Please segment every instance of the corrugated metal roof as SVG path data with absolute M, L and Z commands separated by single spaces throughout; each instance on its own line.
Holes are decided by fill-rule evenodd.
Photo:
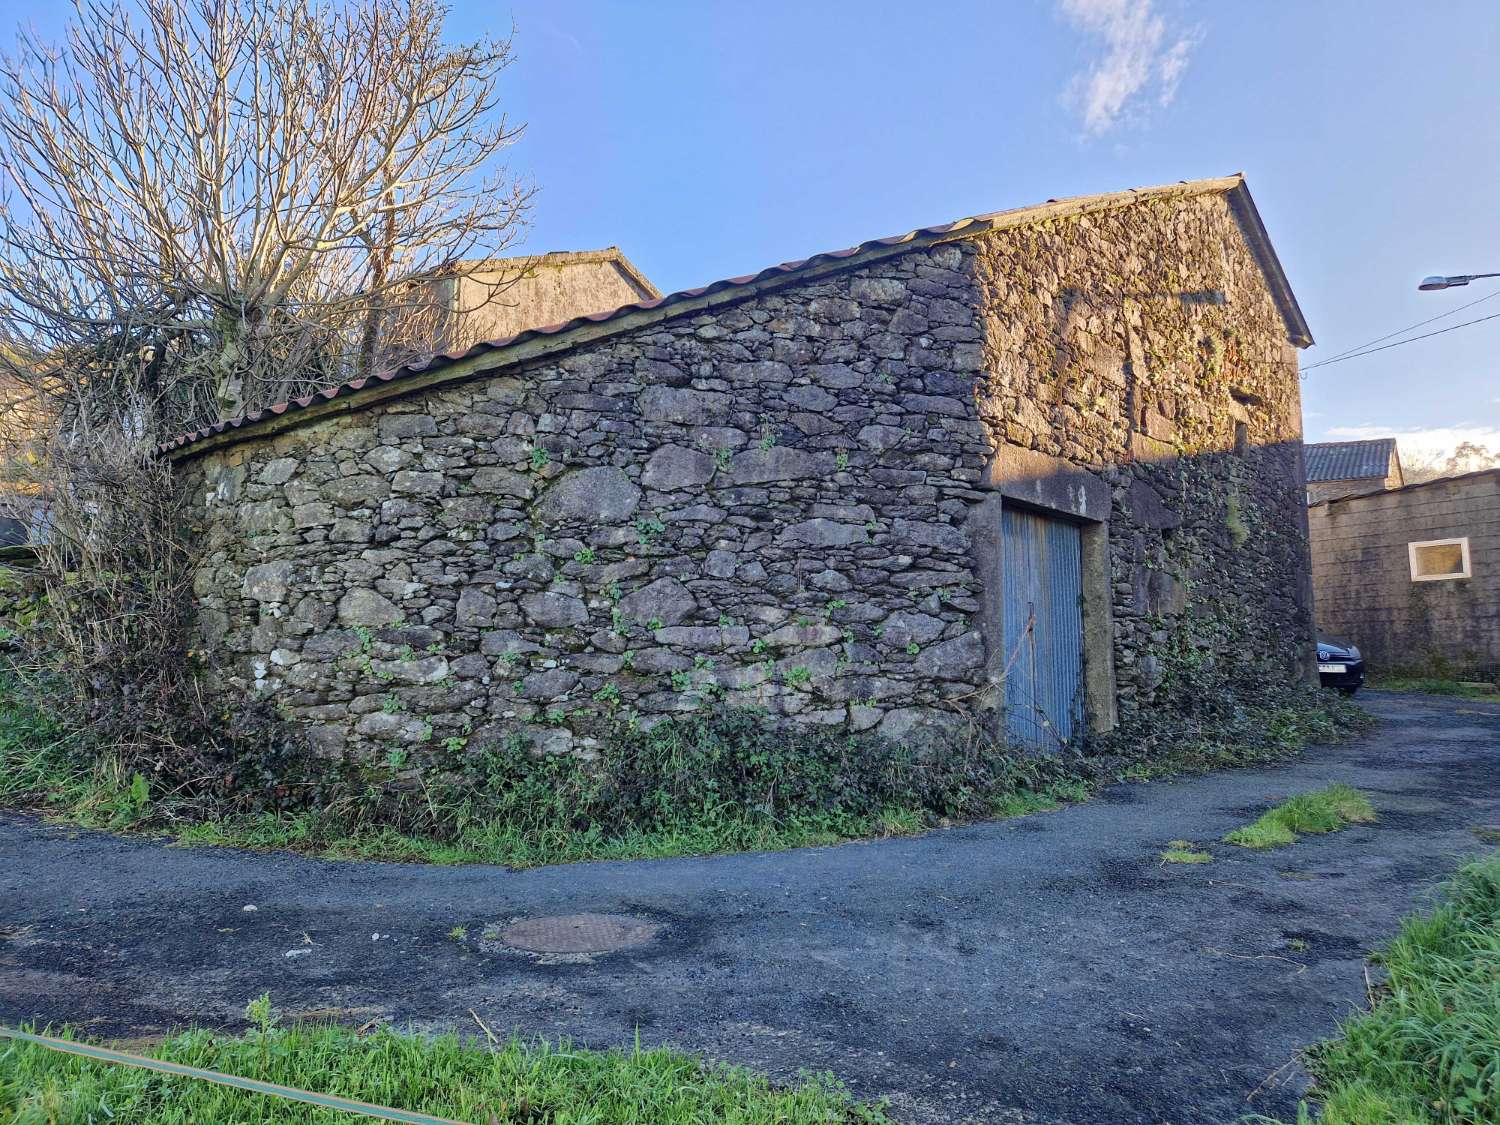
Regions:
M 1396 438 L 1384 438 L 1359 441 L 1318 443 L 1305 445 L 1306 472 L 1308 483 L 1354 480 L 1369 478 L 1385 478 L 1390 471 L 1391 458 L 1396 449 Z
M 716 281 L 707 285 L 546 326 L 528 329 L 511 337 L 477 343 L 466 349 L 437 354 L 394 370 L 382 372 L 208 426 L 163 443 L 159 448 L 164 455 L 278 417 L 353 396 L 361 391 L 441 369 L 473 357 L 503 351 L 542 337 L 560 336 L 601 323 L 616 322 L 620 332 L 630 327 L 633 315 L 684 305 L 683 312 L 692 312 L 710 295 L 732 300 L 758 284 L 792 278 L 830 264 L 856 265 L 863 260 L 907 248 L 1070 216 L 1121 207 L 1152 198 L 1166 198 L 1225 193 L 1286 325 L 1289 340 L 1300 347 L 1312 344 L 1310 333 L 1241 174 L 1230 176 L 1060 200 L 971 217 L 771 266 L 756 273 Z

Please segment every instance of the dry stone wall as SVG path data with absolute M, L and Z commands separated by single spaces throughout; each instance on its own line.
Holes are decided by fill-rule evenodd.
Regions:
M 1273 682 L 1312 676 L 1312 623 L 1297 357 L 1259 267 L 1223 197 L 1210 195 L 1146 203 L 1015 230 L 981 240 L 975 268 L 986 335 L 977 410 L 994 445 L 1009 443 L 1089 468 L 1110 487 L 1109 536 L 1115 671 L 1120 716 L 1128 719 L 1155 698 L 1165 676 L 1203 665 Z
M 1109 483 L 1114 647 L 1124 711 L 1149 705 L 1163 673 L 1162 650 L 1184 647 L 1291 676 L 1308 635 L 1295 367 L 1280 343 L 1286 334 L 1222 198 L 1213 197 L 953 241 L 604 338 L 561 354 L 187 458 L 180 465 L 200 500 L 208 555 L 196 581 L 206 646 L 228 686 L 270 697 L 328 752 L 394 753 L 520 736 L 547 750 L 586 753 L 620 723 L 649 723 L 715 706 L 761 706 L 774 720 L 906 736 L 917 724 L 982 716 L 996 703 L 987 678 L 996 656 L 980 621 L 985 582 L 975 567 L 973 521 L 987 499 L 987 468 L 1003 444 L 1083 465 Z

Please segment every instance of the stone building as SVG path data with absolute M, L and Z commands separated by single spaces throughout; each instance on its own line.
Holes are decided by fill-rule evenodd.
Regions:
M 1312 629 L 1296 349 L 1311 339 L 1240 176 L 1061 201 L 928 228 L 499 339 L 184 436 L 164 447 L 197 495 L 208 554 L 196 580 L 205 643 L 227 684 L 270 697 L 331 753 L 521 736 L 548 750 L 586 753 L 615 727 L 718 707 L 762 707 L 773 720 L 906 737 L 921 728 L 974 722 L 1043 748 L 1148 712 L 1178 669 L 1231 664 L 1248 678 L 1282 683 L 1310 675 Z
M 1308 503 L 1313 504 L 1339 497 L 1401 487 L 1405 483 L 1395 437 L 1369 440 L 1309 444 L 1304 448 L 1308 486 Z
M 562 252 L 468 264 L 462 277 L 442 278 L 426 283 L 430 290 L 429 300 L 443 311 L 431 351 L 464 350 L 481 341 L 512 337 L 525 329 L 552 324 L 663 296 L 616 246 L 596 251 Z
M 1310 508 L 1309 514 L 1317 622 L 1324 634 L 1357 643 L 1372 671 L 1432 672 L 1496 680 L 1500 667 L 1500 468 L 1325 501 Z

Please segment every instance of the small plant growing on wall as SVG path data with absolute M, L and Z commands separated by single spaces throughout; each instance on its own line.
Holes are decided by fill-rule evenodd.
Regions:
M 1250 533 L 1243 520 L 1238 490 L 1229 492 L 1226 502 L 1226 510 L 1225 523 L 1230 535 L 1231 541 L 1236 548 L 1242 547 L 1250 538 Z

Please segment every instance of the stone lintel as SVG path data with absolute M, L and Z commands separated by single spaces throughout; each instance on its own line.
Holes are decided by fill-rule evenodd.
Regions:
M 985 470 L 984 483 L 1009 499 L 1093 522 L 1105 522 L 1109 519 L 1111 494 L 1108 485 L 1098 476 L 1067 461 L 1018 446 L 1006 444 L 997 450 Z

